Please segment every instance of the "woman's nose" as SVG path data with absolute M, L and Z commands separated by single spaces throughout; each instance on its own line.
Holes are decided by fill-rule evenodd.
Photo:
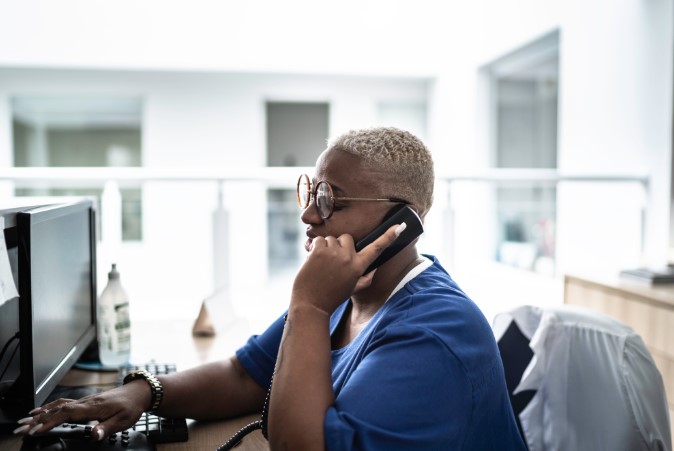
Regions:
M 302 222 L 306 224 L 315 224 L 320 223 L 324 220 L 318 213 L 315 203 L 315 196 L 312 197 L 307 207 L 303 209 L 300 217 Z

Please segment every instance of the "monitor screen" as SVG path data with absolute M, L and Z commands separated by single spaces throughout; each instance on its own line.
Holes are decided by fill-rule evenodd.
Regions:
M 90 200 L 73 203 L 49 205 L 16 212 L 16 247 L 18 274 L 19 351 L 20 371 L 17 379 L 5 397 L 12 410 L 22 414 L 42 404 L 95 337 L 96 329 L 95 211 Z

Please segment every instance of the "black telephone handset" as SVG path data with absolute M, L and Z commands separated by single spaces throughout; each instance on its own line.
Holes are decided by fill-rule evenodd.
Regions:
M 417 213 L 409 206 L 401 203 L 392 208 L 387 214 L 381 224 L 354 245 L 358 253 L 387 231 L 392 225 L 406 223 L 406 227 L 394 242 L 382 252 L 379 256 L 366 270 L 363 274 L 367 274 L 387 261 L 412 242 L 423 233 L 423 224 Z M 267 439 L 267 421 L 271 386 L 271 382 L 264 404 L 261 419 L 245 426 L 241 429 L 224 444 L 217 448 L 217 451 L 223 451 L 230 450 L 239 444 L 244 436 L 260 428 Z
M 419 216 L 412 208 L 405 204 L 399 204 L 391 209 L 381 224 L 366 236 L 357 242 L 355 246 L 357 252 L 359 252 L 365 247 L 373 242 L 384 233 L 393 225 L 406 223 L 406 228 L 396 240 L 380 254 L 380 256 L 367 268 L 364 274 L 367 274 L 387 261 L 420 236 L 423 232 L 423 225 Z

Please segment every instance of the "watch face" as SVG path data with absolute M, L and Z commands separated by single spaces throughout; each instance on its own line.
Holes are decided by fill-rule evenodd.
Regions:
M 123 380 L 123 384 L 125 384 L 140 377 L 140 378 L 144 378 L 146 379 L 152 375 L 145 370 L 137 370 L 129 373 L 125 376 Z

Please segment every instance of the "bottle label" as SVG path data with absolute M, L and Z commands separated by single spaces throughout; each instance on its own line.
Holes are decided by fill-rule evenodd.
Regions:
M 102 307 L 99 317 L 99 345 L 102 351 L 107 354 L 122 355 L 129 353 L 131 343 L 130 334 L 129 301 L 114 305 L 114 307 Z
M 129 305 L 128 301 L 122 303 L 116 304 L 114 308 L 115 314 L 115 318 L 114 335 L 116 336 L 116 340 L 112 340 L 113 349 L 110 350 L 117 353 L 126 353 L 130 351 L 130 326 Z

